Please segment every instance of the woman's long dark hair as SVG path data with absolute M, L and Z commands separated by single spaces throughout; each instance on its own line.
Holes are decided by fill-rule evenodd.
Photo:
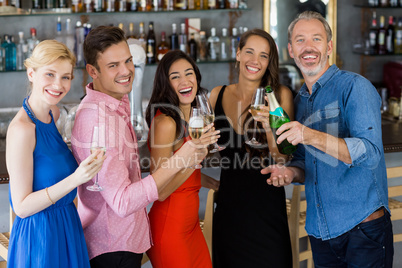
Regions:
M 250 36 L 258 36 L 263 38 L 267 40 L 270 49 L 267 69 L 264 74 L 262 78 L 260 83 L 260 87 L 265 87 L 269 84 L 272 88 L 279 103 L 280 101 L 280 97 L 278 91 L 280 87 L 279 74 L 279 57 L 277 47 L 275 42 L 271 35 L 265 31 L 261 29 L 252 29 L 242 34 L 239 42 L 238 49 L 241 51 L 245 45 Z M 268 145 L 266 134 L 260 122 L 258 122 L 256 131 L 256 139 L 264 145 Z M 265 146 L 259 149 L 246 146 L 247 151 L 249 152 L 250 156 L 255 156 L 258 152 L 263 158 L 267 157 L 269 152 Z M 245 109 L 242 114 L 247 113 L 246 119 L 243 124 L 243 129 L 249 129 L 254 127 L 254 121 L 250 113 L 247 112 L 250 106 Z
M 197 94 L 205 93 L 208 91 L 201 87 L 201 74 L 194 60 L 185 53 L 180 50 L 173 50 L 165 54 L 159 63 L 156 71 L 152 94 L 148 106 L 147 106 L 145 119 L 149 127 L 151 127 L 152 120 L 158 109 L 164 114 L 171 117 L 176 122 L 176 133 L 182 133 L 182 129 L 183 125 L 181 120 L 181 116 L 179 109 L 180 102 L 176 92 L 171 86 L 169 79 L 169 70 L 173 63 L 181 59 L 188 61 L 192 66 L 196 75 L 197 85 Z M 191 105 L 195 107 L 196 103 L 195 98 Z

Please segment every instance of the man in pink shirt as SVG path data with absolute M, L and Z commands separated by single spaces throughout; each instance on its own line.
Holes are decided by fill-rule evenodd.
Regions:
M 78 211 L 81 219 L 88 248 L 91 267 L 140 267 L 143 253 L 149 249 L 152 243 L 146 210 L 146 206 L 155 200 L 167 198 L 158 194 L 164 187 L 177 173 L 201 160 L 207 155 L 206 145 L 216 142 L 218 131 L 212 132 L 200 140 L 185 144 L 175 155 L 166 160 L 160 169 L 142 180 L 136 136 L 130 121 L 130 107 L 127 94 L 131 91 L 135 70 L 129 48 L 123 31 L 116 27 L 100 26 L 89 33 L 84 42 L 84 54 L 87 65 L 86 70 L 94 81 L 86 86 L 86 94 L 77 111 L 72 136 L 72 150 L 78 162 L 84 160 L 90 153 L 91 136 L 93 127 L 98 126 L 105 128 L 106 138 L 106 157 L 102 170 L 98 173 L 99 183 L 104 191 L 90 191 L 85 188 L 93 184 L 92 180 L 78 188 Z

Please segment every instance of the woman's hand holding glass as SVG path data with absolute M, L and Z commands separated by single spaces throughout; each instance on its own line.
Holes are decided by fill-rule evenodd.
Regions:
M 213 124 L 210 124 L 206 126 L 206 122 L 203 114 L 199 108 L 192 107 L 190 114 L 189 125 L 189 133 L 192 139 L 194 145 L 200 148 L 205 148 L 209 145 L 214 143 L 218 140 L 220 131 L 214 131 Z M 202 165 L 197 164 L 193 167 L 197 169 L 202 168 Z
M 200 95 L 196 95 L 197 106 L 201 111 L 201 112 L 204 117 L 205 123 L 206 125 L 210 124 L 214 122 L 215 118 L 214 110 L 213 110 L 208 98 L 206 94 L 198 94 Z M 213 148 L 208 152 L 213 153 L 223 150 L 227 147 L 219 146 L 215 141 L 213 144 Z
M 72 175 L 76 178 L 76 185 L 78 186 L 85 183 L 89 181 L 95 176 L 97 176 L 97 174 L 101 169 L 105 159 L 106 159 L 106 155 L 105 155 L 103 150 L 97 150 L 93 151 L 91 155 L 89 155 L 84 161 L 83 160 L 79 166 Z
M 254 121 L 253 137 L 245 142 L 247 144 L 253 146 L 258 146 L 262 144 L 256 140 L 256 134 L 257 120 L 258 122 L 260 116 L 258 114 L 261 110 L 261 108 L 265 106 L 264 95 L 265 97 L 265 90 L 263 87 L 259 87 L 254 91 L 250 105 L 250 110 L 249 110 L 253 117 Z

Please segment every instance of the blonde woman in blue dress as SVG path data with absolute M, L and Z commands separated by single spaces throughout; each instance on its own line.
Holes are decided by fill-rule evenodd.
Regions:
M 102 152 L 98 150 L 92 154 L 78 166 L 75 159 L 56 128 L 55 122 L 59 116 L 59 111 L 56 106 L 69 91 L 73 77 L 73 68 L 75 64 L 75 56 L 65 45 L 54 40 L 46 40 L 37 45 L 33 52 L 32 56 L 25 61 L 28 76 L 32 89 L 31 94 L 24 100 L 23 105 L 10 124 L 7 134 L 6 145 L 6 163 L 10 178 L 10 203 L 17 216 L 12 228 L 8 253 L 8 267 L 89 267 L 89 259 L 81 223 L 73 201 L 76 195 L 76 187 L 88 181 L 95 176 L 102 166 L 105 156 L 101 157 Z

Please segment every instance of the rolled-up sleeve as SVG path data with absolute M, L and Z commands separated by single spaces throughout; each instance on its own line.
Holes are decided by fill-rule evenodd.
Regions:
M 345 108 L 347 123 L 350 130 L 349 137 L 344 138 L 353 164 L 344 164 L 350 167 L 356 166 L 360 166 L 372 169 L 377 167 L 382 155 L 383 149 L 381 123 L 381 111 L 380 113 L 381 101 L 379 95 L 373 85 L 368 80 L 357 77 L 353 84 L 353 87 L 349 95 L 345 97 L 346 104 Z

